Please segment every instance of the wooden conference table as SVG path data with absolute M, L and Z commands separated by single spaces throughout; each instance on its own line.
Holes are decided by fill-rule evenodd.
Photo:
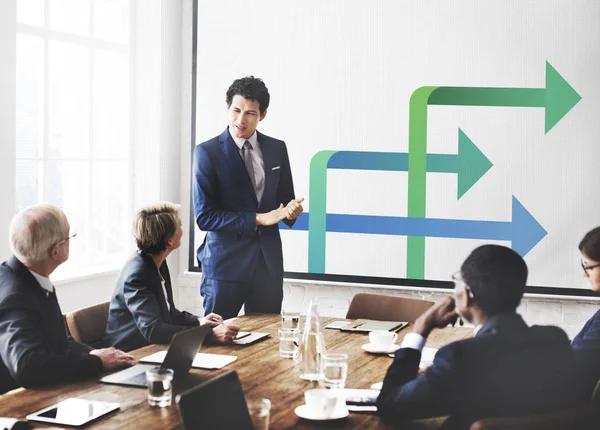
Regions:
M 272 403 L 270 429 L 295 428 L 301 429 L 316 428 L 371 428 L 384 429 L 391 428 L 379 420 L 376 415 L 352 413 L 346 418 L 334 421 L 307 421 L 296 416 L 293 409 L 304 403 L 304 392 L 308 389 L 318 387 L 318 383 L 301 380 L 297 375 L 292 359 L 280 358 L 277 331 L 281 326 L 280 315 L 245 315 L 235 321 L 243 331 L 268 332 L 271 336 L 265 340 L 248 346 L 228 345 L 202 346 L 202 352 L 233 355 L 239 357 L 236 361 L 219 370 L 206 370 L 192 369 L 184 384 L 174 387 L 174 395 L 213 377 L 231 370 L 237 370 L 247 399 L 269 398 Z M 120 410 L 98 420 L 85 428 L 104 429 L 134 428 L 153 429 L 182 429 L 183 427 L 175 401 L 170 407 L 162 408 L 150 407 L 146 402 L 146 390 L 99 383 L 94 380 L 86 380 L 67 385 L 49 388 L 31 390 L 17 389 L 0 396 L 0 416 L 19 418 L 70 397 L 76 397 L 120 403 Z M 371 384 L 382 380 L 393 359 L 386 355 L 373 355 L 362 350 L 360 345 L 368 343 L 368 335 L 329 329 L 323 329 L 327 352 L 347 352 L 349 366 L 346 388 L 369 388 Z M 438 348 L 452 342 L 472 335 L 472 329 L 449 327 L 431 332 L 426 345 Z M 442 421 L 433 419 L 407 423 L 401 428 L 436 428 Z M 162 345 L 152 345 L 131 352 L 137 359 L 167 348 Z M 400 342 L 410 328 L 405 328 L 398 333 Z M 323 325 L 340 318 L 320 318 Z M 50 426 L 35 423 L 34 428 L 46 428 Z

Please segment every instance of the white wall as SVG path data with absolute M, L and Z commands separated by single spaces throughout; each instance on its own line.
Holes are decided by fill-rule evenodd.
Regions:
M 5 260 L 11 254 L 7 239 L 10 220 L 14 214 L 15 202 L 14 196 L 15 184 L 15 111 L 16 55 L 16 0 L 3 0 L 0 5 L 0 145 L 0 261 Z

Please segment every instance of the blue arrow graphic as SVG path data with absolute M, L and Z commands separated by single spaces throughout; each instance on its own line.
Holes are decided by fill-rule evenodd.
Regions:
M 413 236 L 511 241 L 513 249 L 523 257 L 546 236 L 547 232 L 517 199 L 513 195 L 512 200 L 512 221 L 491 221 L 401 217 L 355 215 L 339 214 L 327 214 L 327 232 Z M 308 230 L 309 213 L 303 213 L 297 220 L 294 226 L 295 230 Z
M 466 134 L 459 127 L 458 132 L 458 154 L 426 154 L 427 172 L 446 173 L 456 173 L 458 177 L 457 200 L 462 197 L 493 165 Z M 409 153 L 387 152 L 337 151 L 331 155 L 327 163 L 327 169 L 347 169 L 377 171 L 408 171 Z

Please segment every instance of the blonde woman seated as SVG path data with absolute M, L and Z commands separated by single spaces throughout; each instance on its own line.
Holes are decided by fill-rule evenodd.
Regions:
M 111 302 L 104 339 L 99 343 L 104 346 L 113 346 L 127 352 L 150 344 L 169 344 L 174 334 L 194 326 L 209 324 L 213 326 L 213 336 L 219 342 L 230 342 L 240 329 L 237 325 L 224 323 L 220 316 L 212 313 L 203 318 L 177 309 L 174 304 L 170 277 L 166 259 L 169 254 L 180 246 L 183 233 L 179 212 L 179 206 L 166 202 L 147 206 L 140 209 L 135 216 L 133 231 L 138 251 L 130 257 L 121 271 Z

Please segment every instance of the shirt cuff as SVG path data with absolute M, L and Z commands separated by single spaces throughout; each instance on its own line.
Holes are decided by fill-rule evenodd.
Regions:
M 417 333 L 407 333 L 404 338 L 400 347 L 401 348 L 407 348 L 414 349 L 418 351 L 422 351 L 425 343 L 425 338 Z

